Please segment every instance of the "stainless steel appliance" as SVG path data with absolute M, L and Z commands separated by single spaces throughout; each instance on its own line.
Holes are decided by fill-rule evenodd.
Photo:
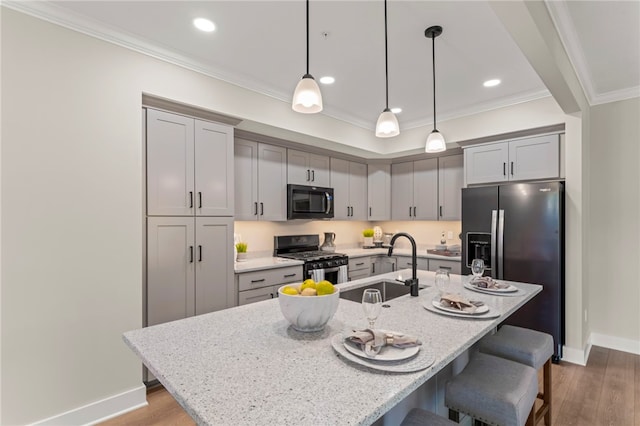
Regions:
M 503 322 L 545 332 L 553 336 L 555 345 L 554 362 L 558 362 L 561 356 L 564 337 L 564 181 L 549 182 L 521 183 L 462 189 L 462 274 L 470 274 L 470 263 L 475 258 L 483 258 L 487 267 L 484 274 L 500 279 L 538 284 L 543 286 L 542 292 Z
M 274 236 L 274 256 L 304 261 L 303 272 L 305 278 L 312 278 L 317 281 L 325 279 L 334 284 L 342 283 L 347 281 L 348 256 L 341 253 L 329 252 L 320 250 L 319 241 L 319 235 Z
M 333 202 L 334 193 L 333 188 L 329 188 L 310 186 L 287 184 L 287 219 L 328 219 L 334 217 L 334 200 Z

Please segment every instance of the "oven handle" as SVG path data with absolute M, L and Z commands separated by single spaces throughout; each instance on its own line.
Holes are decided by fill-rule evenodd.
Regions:
M 327 209 L 325 213 L 328 214 L 330 213 L 332 208 L 331 205 L 331 195 L 327 192 L 325 192 L 325 197 L 327 201 Z

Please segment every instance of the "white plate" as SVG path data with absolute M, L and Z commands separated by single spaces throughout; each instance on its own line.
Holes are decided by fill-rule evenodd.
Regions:
M 436 308 L 429 302 L 423 302 L 423 307 L 427 310 L 434 313 L 441 315 L 448 316 L 470 320 L 480 320 L 491 319 L 495 318 L 500 317 L 500 313 L 496 311 L 489 311 L 484 314 L 476 315 L 462 314 L 458 311 L 459 312 L 451 312 Z
M 432 305 L 438 309 L 445 311 L 462 315 L 467 315 L 471 316 L 476 315 L 481 315 L 486 313 L 489 311 L 489 307 L 485 304 L 476 308 L 475 312 L 467 312 L 457 309 L 442 305 L 439 298 L 432 300 Z
M 474 285 L 471 281 L 467 283 L 471 288 L 483 291 L 494 293 L 505 293 L 514 292 L 518 290 L 518 288 L 512 285 L 509 285 L 509 287 L 503 289 L 495 288 L 489 288 L 479 287 L 476 285 Z
M 420 351 L 420 346 L 416 346 L 404 348 L 399 348 L 391 346 L 384 346 L 379 353 L 373 356 L 369 356 L 360 348 L 358 344 L 350 342 L 345 337 L 344 343 L 344 347 L 351 353 L 357 356 L 378 361 L 398 361 L 410 358 L 416 355 Z
M 497 296 L 524 296 L 525 292 L 518 288 L 514 286 L 515 291 L 507 292 L 495 292 L 490 289 L 489 290 L 481 288 L 465 283 L 463 287 L 472 291 L 477 292 L 488 295 Z

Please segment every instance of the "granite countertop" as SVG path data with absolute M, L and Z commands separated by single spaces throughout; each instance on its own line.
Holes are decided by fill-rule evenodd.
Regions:
M 350 249 L 337 249 L 338 252 L 346 254 L 351 258 L 370 256 L 387 255 L 388 251 L 388 248 L 370 248 L 366 249 L 362 248 L 354 248 Z M 461 256 L 447 256 L 431 254 L 427 252 L 427 249 L 423 248 L 417 250 L 417 257 L 422 258 L 427 258 L 443 260 L 448 260 L 460 262 L 461 260 Z M 411 256 L 413 251 L 409 248 L 394 248 L 393 255 L 404 256 Z
M 251 272 L 252 271 L 285 267 L 303 265 L 304 261 L 275 257 L 261 257 L 257 258 L 249 259 L 245 261 L 234 263 L 234 269 L 235 273 Z
M 364 327 L 366 323 L 359 303 L 340 299 L 338 310 L 322 332 L 300 333 L 291 328 L 280 312 L 278 300 L 268 300 L 124 333 L 124 340 L 194 420 L 200 425 L 231 424 L 239 425 L 276 424 L 314 425 L 321 424 L 364 425 L 371 424 L 461 354 L 542 289 L 539 285 L 511 283 L 523 290 L 523 296 L 503 297 L 473 293 L 474 300 L 481 300 L 502 314 L 500 318 L 481 320 L 461 319 L 439 315 L 426 310 L 421 304 L 429 302 L 436 294 L 433 272 L 417 271 L 421 284 L 429 286 L 421 290 L 419 297 L 403 296 L 388 302 L 375 326 L 418 336 L 422 339 L 425 350 L 431 350 L 436 359 L 432 366 L 419 372 L 399 374 L 379 372 L 349 362 L 337 355 L 330 343 L 331 337 L 347 327 Z M 408 269 L 338 285 L 343 290 L 364 286 L 382 279 L 393 279 L 398 273 L 411 274 Z M 452 275 L 453 280 L 463 279 L 458 275 Z

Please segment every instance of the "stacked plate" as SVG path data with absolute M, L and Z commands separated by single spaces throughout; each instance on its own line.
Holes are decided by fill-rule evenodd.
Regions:
M 440 300 L 439 295 L 430 302 L 423 302 L 423 307 L 432 312 L 443 315 L 469 319 L 489 319 L 498 317 L 501 315 L 496 312 L 492 312 L 489 306 L 483 303 L 477 304 L 473 302 L 476 306 L 476 309 L 472 312 L 462 310 L 454 308 L 446 304 L 443 304 Z
M 498 295 L 516 295 L 514 293 L 519 293 L 519 289 L 511 284 L 500 283 L 500 287 L 491 287 L 491 288 L 479 286 L 472 280 L 464 284 L 464 287 L 471 290 L 487 294 Z

